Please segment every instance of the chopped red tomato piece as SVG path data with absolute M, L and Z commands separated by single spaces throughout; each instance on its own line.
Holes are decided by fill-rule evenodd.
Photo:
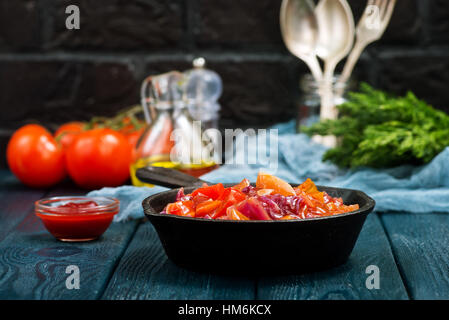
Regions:
M 249 180 L 245 178 L 246 179 L 244 179 L 238 184 L 234 186 L 233 187 L 233 188 L 238 190 L 241 191 L 246 187 L 248 187 L 250 185 L 250 181 Z
M 314 182 L 309 178 L 296 188 L 295 189 L 295 190 L 298 195 L 299 190 L 309 195 L 315 199 L 322 203 L 325 202 L 324 195 L 324 193 L 319 191 L 316 186 Z
M 227 213 L 226 215 L 228 219 L 229 220 L 249 220 L 249 218 L 244 215 L 233 206 L 232 206 L 227 209 Z
M 307 193 L 316 192 L 318 192 L 318 190 L 314 182 L 309 178 L 308 179 L 302 183 L 302 184 L 298 186 L 298 188 Z
M 262 196 L 269 195 L 275 192 L 274 191 L 273 189 L 261 189 L 257 191 L 257 195 Z
M 178 202 L 168 204 L 165 210 L 168 214 L 172 214 L 182 216 L 194 217 L 195 215 L 194 205 L 193 201 L 189 200 L 187 201 L 176 201 Z
M 291 185 L 283 180 L 279 178 L 269 174 L 260 172 L 257 178 L 256 187 L 260 189 L 273 189 L 275 193 L 282 194 L 280 195 L 286 196 L 295 195 L 295 191 Z

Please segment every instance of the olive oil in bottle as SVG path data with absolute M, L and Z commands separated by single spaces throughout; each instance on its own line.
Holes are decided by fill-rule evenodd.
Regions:
M 136 176 L 136 170 L 143 167 L 152 166 L 161 167 L 175 169 L 195 177 L 198 177 L 211 171 L 217 168 L 219 166 L 214 161 L 206 162 L 199 164 L 184 164 L 173 162 L 168 159 L 163 160 L 163 157 L 158 156 L 154 156 L 144 159 L 140 159 L 131 165 L 131 177 L 133 185 L 138 186 L 143 186 L 152 187 L 154 185 L 140 181 Z

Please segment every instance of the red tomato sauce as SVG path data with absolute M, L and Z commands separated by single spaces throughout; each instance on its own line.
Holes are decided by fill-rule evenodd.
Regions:
M 63 241 L 87 241 L 96 239 L 104 233 L 111 223 L 114 215 L 118 213 L 118 206 L 99 205 L 96 201 L 89 200 L 81 202 L 67 202 L 63 204 L 42 209 L 42 205 L 38 210 L 38 203 L 36 206 L 36 215 L 41 218 L 44 225 L 49 232 L 56 238 Z

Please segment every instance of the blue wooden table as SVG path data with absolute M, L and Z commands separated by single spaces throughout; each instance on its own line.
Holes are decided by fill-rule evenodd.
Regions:
M 0 173 L 0 299 L 321 299 L 449 299 L 449 215 L 434 213 L 423 214 L 393 213 L 370 214 L 349 260 L 345 265 L 326 271 L 302 275 L 259 277 L 235 277 L 191 272 L 177 267 L 167 259 L 153 226 L 145 219 L 113 224 L 99 240 L 86 243 L 65 243 L 55 240 L 45 229 L 33 212 L 34 201 L 43 197 L 61 195 L 79 195 L 85 193 L 69 184 L 46 190 L 35 190 L 24 187 L 7 171 L 3 169 Z M 80 289 L 70 289 L 66 287 L 67 274 L 66 267 L 76 265 L 80 272 Z M 374 275 L 367 266 L 377 266 L 379 273 L 379 289 L 366 287 L 367 278 Z

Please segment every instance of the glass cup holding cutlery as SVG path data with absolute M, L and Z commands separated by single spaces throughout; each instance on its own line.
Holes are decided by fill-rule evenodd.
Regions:
M 321 91 L 323 87 L 321 83 L 314 78 L 311 74 L 305 74 L 300 80 L 300 84 L 299 84 L 301 93 L 297 105 L 297 109 L 296 126 L 297 132 L 300 132 L 302 126 L 309 126 L 320 121 L 321 101 Z M 337 75 L 332 78 L 333 96 L 335 106 L 338 106 L 346 101 L 346 92 L 355 88 L 355 82 L 351 79 L 347 82 L 339 82 L 339 75 Z

